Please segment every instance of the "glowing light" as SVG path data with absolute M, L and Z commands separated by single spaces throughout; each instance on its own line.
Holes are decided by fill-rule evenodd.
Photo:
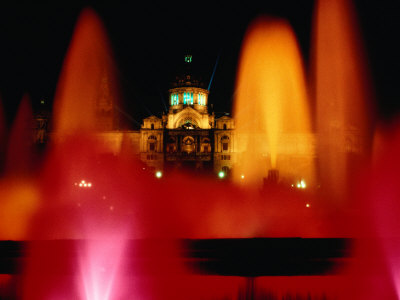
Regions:
M 242 173 L 241 178 L 242 179 L 246 178 L 245 177 Z
M 309 202 L 308 204 L 307 202 L 306 207 L 309 208 L 310 206 Z
M 87 188 L 91 188 L 92 187 L 92 183 L 90 182 L 86 182 L 85 180 L 81 180 L 81 182 L 79 183 L 79 187 Z M 75 187 L 76 185 L 77 187 L 78 183 L 74 183 Z
M 222 171 L 221 171 L 218 173 L 218 177 L 222 179 L 223 178 L 225 177 L 225 173 Z
M 306 182 L 302 179 L 301 181 L 296 184 L 297 189 L 298 188 L 305 189 L 307 187 Z M 292 187 L 294 186 L 292 183 Z
M 193 92 L 185 92 L 184 95 L 184 101 L 183 99 L 184 103 L 183 101 L 184 104 L 193 105 Z
M 192 61 L 192 55 L 186 55 L 185 58 L 185 62 L 187 63 L 191 63 Z
M 162 172 L 161 171 L 157 171 L 155 174 L 155 175 L 157 178 L 161 178 L 162 176 Z
M 301 180 L 300 184 L 302 189 L 303 187 L 303 189 L 306 188 L 306 184 L 304 180 Z
M 178 105 L 179 103 L 179 95 L 177 94 L 171 94 L 171 105 Z

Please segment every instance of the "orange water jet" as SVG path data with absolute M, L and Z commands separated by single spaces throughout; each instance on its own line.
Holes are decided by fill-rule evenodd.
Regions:
M 32 128 L 34 127 L 33 116 L 30 97 L 26 94 L 22 99 L 16 116 L 12 128 L 9 138 L 7 150 L 6 165 L 6 172 L 9 174 L 27 175 L 27 173 L 31 172 L 34 164 L 34 147 L 32 137 Z
M 246 177 L 246 181 L 255 183 L 266 176 L 268 169 L 275 168 L 279 169 L 281 176 L 293 179 L 305 177 L 309 180 L 313 181 L 313 163 L 308 160 L 312 157 L 312 150 L 309 146 L 309 140 L 311 136 L 311 129 L 303 65 L 296 38 L 288 22 L 283 20 L 260 17 L 252 23 L 247 32 L 242 47 L 236 85 L 237 85 L 234 109 L 239 152 L 238 165 L 235 171 L 235 178 L 240 178 L 243 173 Z M 294 162 L 300 157 L 299 163 Z
M 36 181 L 32 179 L 32 173 L 34 170 L 34 149 L 31 135 L 31 131 L 33 127 L 33 119 L 29 96 L 25 95 L 22 100 L 18 110 L 17 115 L 13 123 L 7 147 L 7 151 L 5 167 L 5 177 L 0 179 L 0 239 L 6 239 L 21 240 L 26 239 L 29 226 L 33 216 L 38 210 L 40 194 L 36 184 Z
M 347 0 L 330 1 L 326 0 L 317 1 L 314 17 L 313 48 L 312 58 L 313 64 L 313 81 L 316 105 L 316 120 L 318 139 L 319 176 L 322 188 L 337 199 L 343 199 L 347 192 L 347 186 L 351 186 L 354 175 L 369 157 L 371 139 L 370 134 L 371 121 L 369 107 L 371 94 L 364 59 L 364 54 L 361 46 L 356 19 L 353 8 Z
M 0 96 L 0 172 L 4 171 L 3 170 L 4 164 L 4 158 L 6 139 L 6 123 L 4 115 L 2 100 L 1 95 Z
M 59 135 L 67 135 L 79 132 L 90 132 L 96 130 L 110 130 L 114 129 L 118 122 L 115 111 L 118 104 L 119 93 L 118 92 L 115 66 L 113 61 L 111 48 L 105 33 L 105 30 L 98 16 L 90 9 L 85 9 L 82 12 L 77 23 L 69 49 L 65 59 L 56 92 L 54 110 L 54 131 Z

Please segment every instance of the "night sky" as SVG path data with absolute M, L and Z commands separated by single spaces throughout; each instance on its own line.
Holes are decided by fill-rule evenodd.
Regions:
M 0 5 L 0 92 L 8 124 L 12 122 L 16 109 L 24 93 L 29 93 L 35 107 L 42 98 L 51 104 L 64 58 L 80 11 L 87 6 L 92 7 L 102 19 L 112 46 L 122 88 L 126 113 L 140 123 L 142 117 L 152 114 L 159 115 L 167 108 L 167 90 L 183 62 L 184 54 L 193 54 L 193 68 L 208 87 L 215 66 L 218 62 L 210 90 L 209 101 L 217 112 L 230 112 L 234 93 L 234 86 L 241 42 L 247 26 L 256 16 L 264 14 L 286 18 L 290 21 L 299 40 L 306 67 L 308 63 L 313 4 L 312 0 L 276 0 L 259 3 L 250 1 L 237 2 L 199 1 L 176 2 L 132 1 L 128 5 L 114 1 L 104 1 L 100 4 L 93 2 L 53 1 L 49 4 L 34 4 L 30 3 L 6 4 L 2 1 Z M 358 0 L 355 4 L 369 61 L 368 65 L 372 73 L 379 113 L 382 118 L 393 118 L 400 110 L 399 75 L 399 48 L 394 42 L 400 36 L 397 15 L 397 0 L 368 1 Z

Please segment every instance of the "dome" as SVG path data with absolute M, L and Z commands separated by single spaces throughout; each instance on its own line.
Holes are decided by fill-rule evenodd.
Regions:
M 203 88 L 206 86 L 196 74 L 194 74 L 193 67 L 193 59 L 192 55 L 188 54 L 184 56 L 184 65 L 183 70 L 180 71 L 180 75 L 176 76 L 175 80 L 172 84 L 173 89 L 174 88 L 179 87 L 196 87 Z

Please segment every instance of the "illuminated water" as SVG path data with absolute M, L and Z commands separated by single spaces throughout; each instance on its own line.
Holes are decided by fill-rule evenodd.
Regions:
M 371 152 L 371 129 L 373 125 L 370 110 L 372 106 L 372 96 L 364 50 L 360 41 L 360 36 L 357 21 L 351 2 L 346 0 L 330 1 L 317 1 L 314 15 L 312 53 L 313 89 L 316 106 L 317 143 L 319 164 L 319 179 L 323 190 L 337 201 L 345 199 L 356 175 L 362 166 L 369 163 Z
M 55 123 L 53 130 L 60 136 L 76 132 L 82 133 L 93 130 L 113 130 L 118 124 L 115 111 L 116 106 L 120 105 L 118 85 L 112 53 L 106 33 L 101 21 L 92 10 L 86 9 L 81 14 L 76 26 L 75 31 L 65 58 L 54 101 L 54 114 L 53 119 Z
M 294 34 L 287 22 L 277 19 L 260 17 L 252 23 L 244 40 L 237 78 L 238 91 L 234 106 L 238 133 L 242 136 L 239 162 L 233 183 L 181 173 L 174 174 L 158 179 L 143 170 L 141 163 L 133 159 L 126 148 L 117 156 L 102 154 L 109 150 L 93 133 L 114 128 L 118 122 L 114 114 L 119 93 L 110 47 L 100 20 L 92 10 L 84 10 L 79 20 L 65 60 L 56 94 L 54 116 L 54 135 L 40 168 L 34 164 L 34 152 L 28 138 L 31 116 L 29 97 L 24 98 L 9 137 L 5 172 L 0 182 L 0 240 L 40 240 L 27 248 L 21 276 L 0 276 L 0 293 L 3 285 L 15 287 L 17 299 L 71 299 L 104 300 L 145 298 L 150 299 L 230 299 L 247 298 L 249 282 L 245 278 L 197 275 L 186 265 L 177 239 L 280 237 L 367 237 L 366 241 L 357 244 L 353 264 L 338 275 L 323 276 L 263 277 L 255 279 L 255 298 L 282 299 L 297 296 L 305 299 L 359 299 L 396 299 L 399 244 L 397 218 L 399 208 L 397 182 L 399 133 L 383 135 L 375 165 L 370 169 L 366 160 L 369 151 L 368 128 L 370 124 L 367 105 L 362 103 L 369 97 L 362 74 L 363 62 L 354 56 L 360 45 L 352 46 L 356 39 L 354 16 L 348 24 L 345 17 L 352 10 L 340 5 L 343 1 L 320 1 L 316 12 L 313 85 L 317 106 L 317 139 L 311 130 L 310 102 L 301 57 Z M 281 180 L 297 180 L 305 177 L 307 183 L 321 183 L 321 190 L 302 190 L 281 185 L 270 186 L 264 193 L 245 189 L 235 180 L 245 174 L 246 182 L 259 186 L 269 169 L 278 169 Z M 355 190 L 348 191 L 349 176 L 359 172 L 361 164 L 367 171 Z M 355 145 L 345 138 L 349 128 L 360 137 Z M 349 153 L 361 159 L 348 172 Z M 302 148 L 303 140 L 317 143 L 317 152 L 311 147 Z M 150 239 L 156 246 L 131 242 L 138 239 Z M 301 154 L 297 160 L 288 160 L 292 153 Z M 46 243 L 61 239 L 56 247 Z M 297 137 L 297 145 L 290 142 L 292 137 Z M 319 159 L 319 165 L 312 159 L 316 154 Z M 317 165 L 320 171 L 317 176 L 314 171 Z M 344 151 L 335 145 L 346 146 Z
M 310 183 L 314 183 L 314 173 L 313 148 L 309 147 L 311 134 L 311 125 L 304 70 L 301 56 L 295 35 L 288 22 L 282 20 L 260 17 L 251 24 L 247 32 L 243 43 L 237 77 L 234 111 L 239 152 L 238 165 L 234 170 L 235 181 L 240 182 L 242 173 L 246 178 L 246 183 L 259 184 L 263 177 L 267 177 L 267 170 L 272 169 L 278 169 L 281 176 L 294 182 L 300 179 L 304 179 Z M 298 156 L 297 160 L 289 159 Z

